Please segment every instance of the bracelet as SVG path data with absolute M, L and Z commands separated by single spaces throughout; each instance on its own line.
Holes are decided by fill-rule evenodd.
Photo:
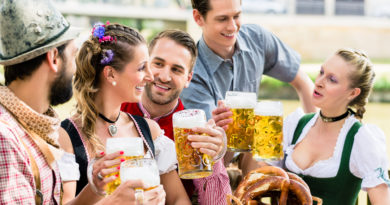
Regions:
M 93 158 L 89 163 L 87 169 L 87 176 L 88 182 L 90 185 L 90 186 L 94 193 L 95 193 L 100 196 L 105 196 L 107 192 L 99 190 L 95 185 L 93 181 L 92 170 L 93 172 L 93 166 L 96 161 L 96 158 Z
M 221 131 L 223 136 L 222 138 L 223 142 L 223 146 L 222 150 L 217 156 L 213 158 L 213 161 L 216 162 L 222 158 L 226 154 L 227 148 L 227 137 L 225 132 L 222 128 L 218 127 L 215 128 L 220 131 Z

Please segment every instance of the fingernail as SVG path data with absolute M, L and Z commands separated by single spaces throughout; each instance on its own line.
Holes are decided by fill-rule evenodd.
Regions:
M 106 152 L 101 152 L 100 155 L 104 155 L 105 153 Z
M 124 153 L 124 151 L 120 151 L 120 154 L 123 155 Z
M 114 176 L 117 178 L 120 176 L 117 174 Z
M 117 166 L 117 169 L 120 170 L 120 166 Z
M 123 162 L 126 160 L 122 158 L 121 157 L 120 161 Z

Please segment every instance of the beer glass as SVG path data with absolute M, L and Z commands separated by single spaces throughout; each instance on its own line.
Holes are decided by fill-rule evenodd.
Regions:
M 140 137 L 125 137 L 123 138 L 108 138 L 106 142 L 106 153 L 109 154 L 116 152 L 122 151 L 124 152 L 123 156 L 119 157 L 128 160 L 128 159 L 143 158 L 144 154 L 144 150 L 143 141 Z M 120 177 L 118 177 L 118 178 L 111 182 L 106 185 L 105 188 L 106 194 L 110 195 L 110 194 L 114 192 L 116 188 L 120 185 Z M 119 172 L 115 172 L 106 176 L 107 177 L 114 176 L 112 175 L 120 174 Z
M 278 101 L 262 101 L 257 103 L 255 110 L 255 121 L 254 142 L 252 152 L 254 160 L 255 159 L 258 161 L 268 161 L 279 160 L 284 157 L 283 148 L 283 112 L 282 103 Z
M 251 151 L 253 142 L 254 124 L 254 108 L 256 104 L 257 98 L 256 93 L 241 92 L 231 91 L 226 92 L 225 102 L 226 106 L 230 108 L 233 114 L 232 118 L 233 122 L 228 125 L 228 129 L 226 130 L 227 140 L 227 146 L 228 150 L 238 152 L 247 152 Z
M 195 127 L 204 127 L 206 123 L 206 117 L 204 111 L 199 109 L 188 109 L 178 112 L 174 113 L 173 118 L 174 137 L 178 163 L 178 170 L 180 178 L 187 179 L 193 179 L 206 177 L 212 175 L 212 168 L 211 157 L 206 154 L 200 152 L 199 149 L 195 149 L 191 146 L 191 142 L 186 138 L 190 135 L 202 135 L 201 133 L 197 133 L 190 130 Z
M 128 180 L 141 180 L 144 184 L 144 189 L 145 191 L 150 190 L 157 187 L 160 183 L 160 179 L 159 170 L 157 164 L 155 160 L 151 158 L 143 158 L 141 159 L 133 159 L 127 160 L 120 165 L 120 182 L 124 182 Z

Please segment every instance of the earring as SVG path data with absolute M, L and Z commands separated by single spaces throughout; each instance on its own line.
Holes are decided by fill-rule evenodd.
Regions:
M 113 81 L 112 84 L 114 86 L 116 86 L 117 82 L 116 84 L 116 81 Z

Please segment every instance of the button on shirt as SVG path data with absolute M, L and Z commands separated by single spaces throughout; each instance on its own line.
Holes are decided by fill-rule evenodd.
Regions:
M 242 26 L 238 34 L 235 51 L 231 59 L 223 59 L 212 51 L 206 44 L 202 36 L 197 44 L 198 50 L 198 57 L 195 64 L 193 78 L 188 88 L 185 88 L 181 94 L 181 98 L 186 108 L 199 108 L 205 110 L 208 119 L 211 118 L 211 112 L 216 108 L 218 100 L 223 100 L 227 91 L 258 92 L 261 79 L 263 74 L 270 76 L 285 82 L 291 82 L 295 77 L 300 65 L 300 55 L 270 32 L 257 25 L 247 24 Z

